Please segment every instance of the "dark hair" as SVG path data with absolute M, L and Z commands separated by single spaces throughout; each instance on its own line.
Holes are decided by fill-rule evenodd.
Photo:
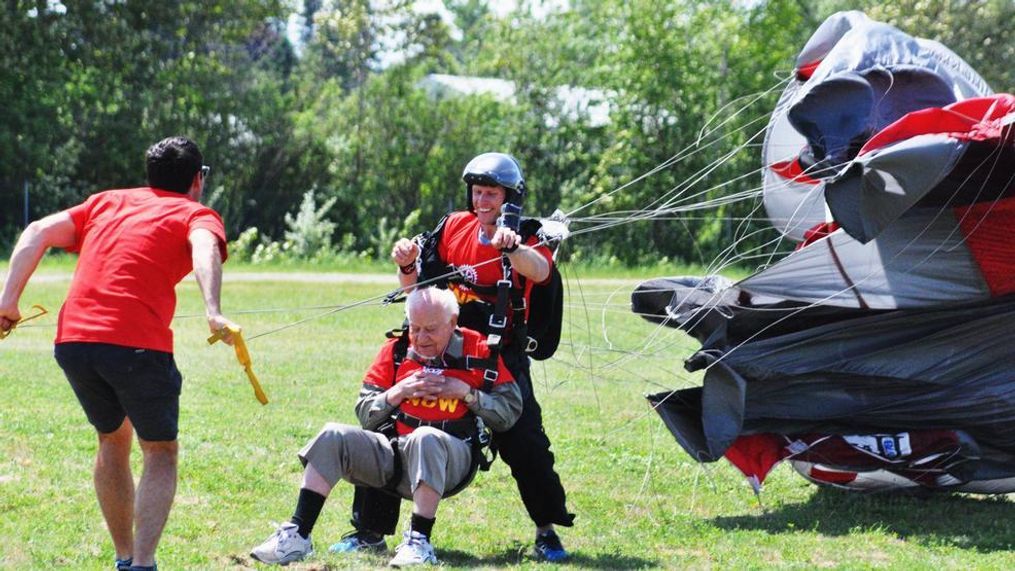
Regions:
M 203 163 L 203 157 L 197 145 L 187 137 L 175 136 L 164 139 L 153 145 L 146 151 L 146 170 L 148 185 L 152 187 L 179 193 L 186 194 L 196 173 L 200 170 Z

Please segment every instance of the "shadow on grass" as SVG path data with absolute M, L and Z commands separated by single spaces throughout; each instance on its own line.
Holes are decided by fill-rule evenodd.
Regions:
M 480 557 L 472 553 L 456 550 L 438 548 L 438 557 L 441 564 L 459 567 L 473 567 L 484 566 L 501 567 L 531 563 L 536 561 L 532 554 L 532 548 L 530 544 L 517 543 L 513 546 L 504 550 L 499 555 Z M 592 569 L 634 569 L 658 566 L 658 561 L 616 554 L 602 554 L 590 556 L 577 552 L 572 552 L 571 557 L 566 563 L 570 566 Z
M 925 498 L 903 495 L 857 494 L 829 488 L 818 488 L 806 503 L 781 506 L 761 514 L 730 517 L 717 517 L 712 520 L 717 527 L 729 530 L 758 530 L 773 533 L 798 533 L 802 531 L 812 531 L 828 535 L 848 535 L 871 529 L 896 534 L 900 539 L 930 545 L 947 545 L 984 552 L 1011 550 L 1015 544 L 1015 503 L 1002 496 L 935 495 Z

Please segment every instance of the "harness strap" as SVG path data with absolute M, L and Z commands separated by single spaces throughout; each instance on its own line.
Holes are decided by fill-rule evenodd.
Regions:
M 439 429 L 463 440 L 467 441 L 471 439 L 476 435 L 477 429 L 475 418 L 471 416 L 465 418 L 449 420 L 436 420 L 432 421 L 413 416 L 400 410 L 397 414 L 396 419 L 400 422 L 414 429 L 423 426 L 427 426 Z

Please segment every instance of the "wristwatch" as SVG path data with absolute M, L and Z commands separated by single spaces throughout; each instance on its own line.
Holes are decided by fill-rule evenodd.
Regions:
M 476 389 L 472 388 L 463 398 L 463 402 L 467 405 L 471 405 L 479 401 L 478 396 Z

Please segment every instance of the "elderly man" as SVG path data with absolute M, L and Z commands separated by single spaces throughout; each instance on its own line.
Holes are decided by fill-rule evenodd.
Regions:
M 440 499 L 464 485 L 474 472 L 479 452 L 477 418 L 496 431 L 510 428 L 521 414 L 522 396 L 500 357 L 493 361 L 483 335 L 457 326 L 458 306 L 455 296 L 447 290 L 427 288 L 416 290 L 407 297 L 408 347 L 399 348 L 400 339 L 386 341 L 366 374 L 355 411 L 363 428 L 330 423 L 298 454 L 306 469 L 293 517 L 250 553 L 253 558 L 264 563 L 286 564 L 303 559 L 313 552 L 310 535 L 330 490 L 342 479 L 357 485 L 387 490 L 413 501 L 412 519 L 390 564 L 394 567 L 437 562 L 429 539 Z M 395 436 L 390 438 L 378 430 L 394 418 Z M 492 386 L 487 380 L 496 376 Z

